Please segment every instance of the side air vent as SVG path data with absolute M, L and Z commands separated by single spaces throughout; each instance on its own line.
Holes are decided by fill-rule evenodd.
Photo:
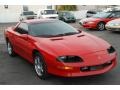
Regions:
M 80 35 L 76 37 L 82 37 L 86 35 Z
M 50 40 L 54 41 L 59 40 L 63 40 L 63 38 L 55 38 Z

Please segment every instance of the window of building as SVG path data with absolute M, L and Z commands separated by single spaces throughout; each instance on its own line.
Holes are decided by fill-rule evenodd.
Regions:
M 47 5 L 47 9 L 52 9 L 52 5 Z
M 7 9 L 8 9 L 8 5 L 4 5 L 4 8 Z
M 29 11 L 29 10 L 27 5 L 23 5 L 23 11 Z

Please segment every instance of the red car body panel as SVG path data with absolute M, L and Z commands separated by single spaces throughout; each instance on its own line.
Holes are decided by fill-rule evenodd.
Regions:
M 110 21 L 115 19 L 117 18 L 94 18 L 90 17 L 92 18 L 87 18 L 82 20 L 84 23 L 81 25 L 85 28 L 90 29 L 97 29 L 97 26 L 99 22 L 104 22 L 105 24 Z M 93 23 L 88 23 L 90 22 L 95 22 Z
M 79 34 L 67 36 L 57 37 L 49 38 L 35 37 L 28 35 L 26 36 L 28 37 L 23 39 L 23 35 L 22 35 L 18 33 L 11 27 L 5 30 L 5 37 L 7 40 L 8 38 L 11 43 L 15 52 L 26 59 L 27 60 L 32 63 L 34 62 L 33 59 L 33 52 L 34 50 L 38 50 L 43 56 L 46 64 L 48 73 L 54 74 L 55 75 L 68 77 L 81 76 L 86 76 L 90 75 L 101 74 L 106 72 L 110 70 L 116 66 L 116 59 L 117 55 L 116 52 L 115 52 L 111 54 L 108 53 L 107 50 L 110 46 L 107 42 L 97 37 L 84 32 L 82 32 Z M 83 62 L 75 63 L 63 63 L 57 60 L 57 57 L 61 56 L 65 56 L 63 55 L 75 55 L 79 56 L 84 60 Z M 82 67 L 91 66 L 101 65 L 108 62 L 112 60 L 112 64 L 104 68 L 98 70 L 83 72 L 79 69 Z M 32 23 L 27 21 L 26 21 L 26 23 Z

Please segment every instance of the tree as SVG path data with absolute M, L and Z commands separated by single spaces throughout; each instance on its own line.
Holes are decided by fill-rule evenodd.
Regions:
M 77 10 L 77 6 L 75 5 L 57 5 L 56 8 L 56 10 L 61 11 L 76 11 Z

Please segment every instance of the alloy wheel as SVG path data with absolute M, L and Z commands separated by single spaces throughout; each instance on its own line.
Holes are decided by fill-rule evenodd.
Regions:
M 105 29 L 105 24 L 103 23 L 99 23 L 98 25 L 98 29 L 101 31 Z
M 42 76 L 43 72 L 44 72 L 43 65 L 42 61 L 41 60 L 40 56 L 36 56 L 35 59 L 35 70 L 38 75 L 38 76 Z

